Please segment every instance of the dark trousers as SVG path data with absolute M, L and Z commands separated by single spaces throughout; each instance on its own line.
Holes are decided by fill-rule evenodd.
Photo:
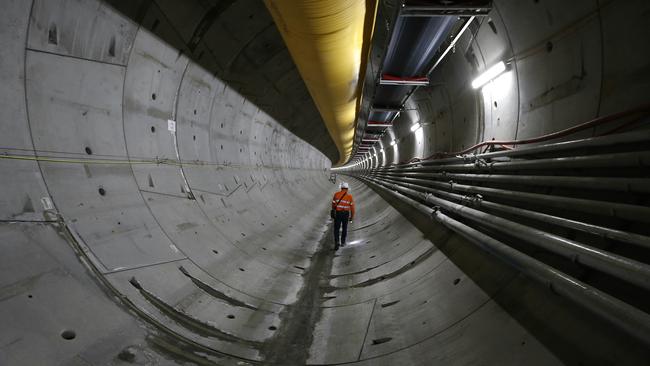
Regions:
M 350 211 L 336 211 L 334 222 L 334 236 L 337 247 L 339 243 L 345 244 L 346 240 L 347 232 L 347 228 L 350 215 Z M 340 237 L 339 241 L 339 233 L 341 230 Z

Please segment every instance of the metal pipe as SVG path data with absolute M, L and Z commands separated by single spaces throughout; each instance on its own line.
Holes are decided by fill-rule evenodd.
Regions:
M 650 166 L 650 151 L 643 151 L 639 152 L 630 152 L 595 155 L 550 158 L 528 160 L 515 160 L 504 162 L 488 162 L 483 159 L 479 159 L 467 158 L 473 163 L 465 164 L 434 165 L 420 166 L 413 166 L 408 168 L 390 167 L 384 167 L 383 169 L 397 172 L 416 171 L 488 171 L 553 169 L 553 170 L 574 168 L 627 167 L 646 167 Z
M 438 211 L 435 211 L 404 195 L 390 190 L 380 185 L 369 183 L 396 198 L 412 206 L 423 214 L 431 215 L 434 219 L 479 247 L 535 281 L 544 285 L 554 292 L 573 301 L 579 305 L 600 316 L 614 325 L 646 343 L 650 343 L 650 316 L 642 311 L 611 296 L 595 288 L 561 272 L 511 247 Z
M 429 204 L 440 207 L 445 210 L 452 212 L 470 220 L 505 233 L 576 262 L 636 285 L 646 289 L 650 289 L 650 266 L 640 262 L 586 245 L 566 238 L 518 223 L 436 197 L 428 193 L 423 193 L 411 188 L 409 184 L 403 185 L 383 182 L 372 178 L 365 178 L 377 183 L 417 198 Z
M 558 142 L 535 146 L 529 146 L 508 150 L 478 154 L 472 154 L 471 157 L 478 159 L 489 159 L 499 157 L 516 157 L 543 153 L 558 152 L 583 148 L 605 147 L 609 146 L 636 143 L 639 142 L 650 141 L 650 130 L 641 130 L 632 132 L 596 137 L 587 138 L 563 142 Z M 416 162 L 402 164 L 397 166 L 432 165 L 463 161 L 468 157 L 449 157 L 451 158 L 424 160 Z
M 540 186 L 546 186 L 595 190 L 607 190 L 625 192 L 650 193 L 650 179 L 646 178 L 620 178 L 598 177 L 556 176 L 530 175 L 480 174 L 452 173 L 436 173 L 404 172 L 399 175 L 404 176 L 429 178 L 449 181 L 450 179 L 459 180 L 474 181 L 494 183 L 513 183 L 525 185 Z M 398 176 L 398 175 L 388 170 L 385 174 Z
M 410 182 L 420 186 L 424 185 L 436 187 L 446 190 L 465 192 L 475 194 L 479 194 L 522 202 L 529 203 L 540 204 L 549 207 L 565 209 L 569 208 L 574 211 L 629 220 L 633 221 L 650 223 L 650 207 L 604 201 L 596 201 L 587 199 L 532 193 L 458 184 L 452 181 L 446 183 L 414 178 L 406 178 L 394 176 L 393 179 L 403 182 Z M 384 173 L 376 172 L 371 175 L 386 177 Z
M 519 208 L 493 202 L 481 198 L 481 199 L 433 189 L 426 189 L 426 191 L 431 193 L 457 201 L 463 204 L 470 204 L 476 208 L 483 208 L 490 209 L 514 215 L 528 218 L 542 222 L 576 230 L 603 237 L 603 238 L 612 239 L 650 249 L 650 237 L 646 236 L 622 231 L 600 226 L 560 217 Z M 393 182 L 391 179 L 387 181 Z

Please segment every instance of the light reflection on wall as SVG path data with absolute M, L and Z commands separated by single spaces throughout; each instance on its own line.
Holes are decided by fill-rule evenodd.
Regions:
M 507 71 L 506 72 L 484 85 L 481 90 L 482 94 L 485 99 L 489 99 L 489 98 L 502 100 L 509 95 L 513 87 L 513 72 Z
M 421 124 L 413 133 L 414 133 L 415 138 L 414 157 L 422 157 L 424 149 L 424 128 Z

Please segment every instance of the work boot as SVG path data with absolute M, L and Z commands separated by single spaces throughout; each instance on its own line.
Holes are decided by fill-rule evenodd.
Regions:
M 339 243 L 337 243 L 339 242 L 335 243 L 335 246 L 334 251 L 338 250 L 339 248 Z

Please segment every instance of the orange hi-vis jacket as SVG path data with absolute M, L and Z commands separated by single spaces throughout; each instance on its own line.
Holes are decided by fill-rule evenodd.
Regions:
M 355 213 L 355 207 L 352 195 L 348 193 L 348 189 L 343 189 L 335 193 L 332 202 L 332 209 L 335 209 L 337 211 L 349 211 L 351 216 L 350 217 L 354 217 Z

